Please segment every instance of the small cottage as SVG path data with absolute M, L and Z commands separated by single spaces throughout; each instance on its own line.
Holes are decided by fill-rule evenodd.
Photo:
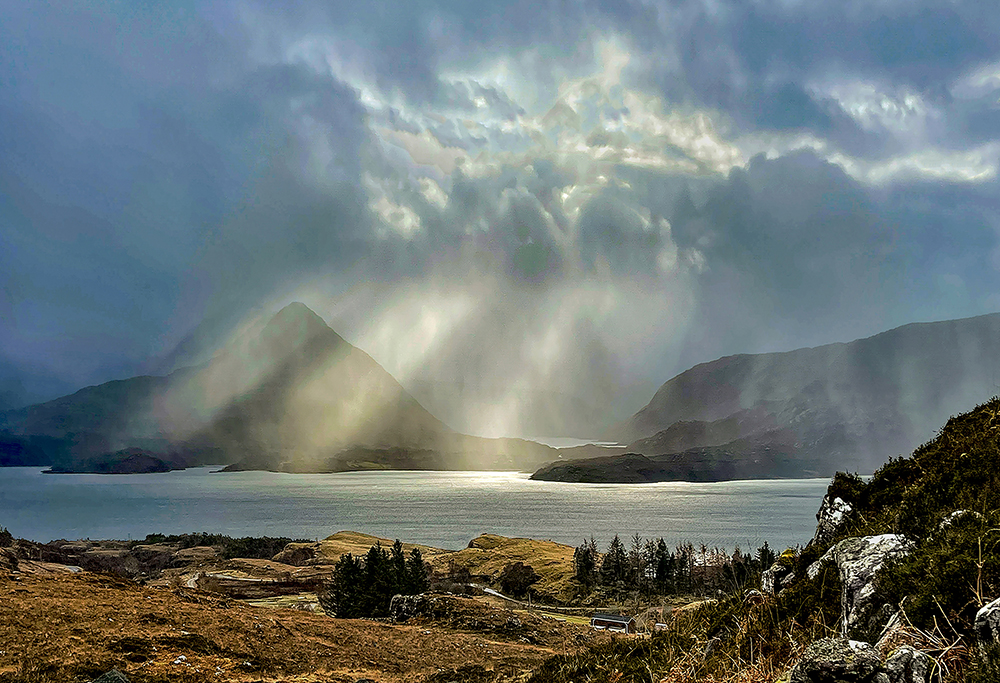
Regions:
M 634 617 L 614 614 L 595 613 L 591 620 L 591 627 L 597 630 L 604 630 L 624 633 L 629 634 L 636 632 L 636 621 Z

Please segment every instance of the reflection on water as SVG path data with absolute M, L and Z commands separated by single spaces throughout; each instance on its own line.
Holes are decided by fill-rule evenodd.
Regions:
M 535 482 L 522 472 L 363 472 L 309 475 L 256 472 L 217 474 L 205 467 L 176 472 L 138 475 L 43 475 L 37 468 L 5 468 L 0 471 L 0 523 L 17 536 L 43 541 L 59 538 L 143 538 L 146 534 L 203 531 L 239 536 L 264 535 L 319 539 L 344 529 L 448 548 L 461 548 L 481 532 L 545 539 L 576 545 L 593 534 L 602 548 L 616 534 L 664 538 L 672 545 L 683 540 L 731 549 L 738 544 L 743 550 L 767 541 L 776 548 L 806 543 L 811 537 L 827 479 L 624 485 Z

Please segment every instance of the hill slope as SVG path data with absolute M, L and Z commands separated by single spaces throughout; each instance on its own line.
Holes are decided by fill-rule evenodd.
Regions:
M 872 471 L 889 455 L 908 452 L 932 435 L 933 426 L 942 423 L 951 415 L 971 408 L 981 397 L 994 394 L 1000 378 L 1000 313 L 960 320 L 906 325 L 865 339 L 781 353 L 731 356 L 695 366 L 665 383 L 645 407 L 616 429 L 614 437 L 625 443 L 647 438 L 685 421 L 709 423 L 730 418 L 746 424 L 750 414 L 751 429 L 703 429 L 711 439 L 686 441 L 684 447 L 720 445 L 719 434 L 730 431 L 735 439 L 776 428 L 790 429 L 796 436 L 800 450 L 817 463 L 820 473 L 832 473 L 835 468 Z M 653 443 L 633 450 L 649 455 L 666 452 Z

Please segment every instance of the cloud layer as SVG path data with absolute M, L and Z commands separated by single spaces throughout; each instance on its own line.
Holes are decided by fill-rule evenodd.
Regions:
M 723 354 L 784 349 L 864 336 L 906 322 L 977 314 L 998 309 L 998 166 L 1000 154 L 1000 16 L 977 2 L 637 2 L 313 3 L 207 2 L 144 10 L 115 3 L 4 4 L 0 41 L 0 343 L 0 393 L 8 403 L 194 359 L 246 316 L 301 298 L 386 367 L 452 426 L 484 434 L 581 433 L 633 412 L 671 374 Z

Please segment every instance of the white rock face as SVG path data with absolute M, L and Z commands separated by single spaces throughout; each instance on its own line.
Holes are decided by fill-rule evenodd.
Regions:
M 827 494 L 823 499 L 820 509 L 817 514 L 817 528 L 812 541 L 813 544 L 824 544 L 830 541 L 846 520 L 847 516 L 853 511 L 853 507 L 848 503 L 839 497 L 830 498 Z
M 816 562 L 807 569 L 807 574 L 811 580 L 817 576 L 824 563 L 832 562 L 837 566 L 842 584 L 841 604 L 842 608 L 842 632 L 847 633 L 857 625 L 861 616 L 869 612 L 875 589 L 874 584 L 875 575 L 888 559 L 908 554 L 913 543 L 899 534 L 884 534 L 879 536 L 856 537 L 843 540 L 832 547 Z

